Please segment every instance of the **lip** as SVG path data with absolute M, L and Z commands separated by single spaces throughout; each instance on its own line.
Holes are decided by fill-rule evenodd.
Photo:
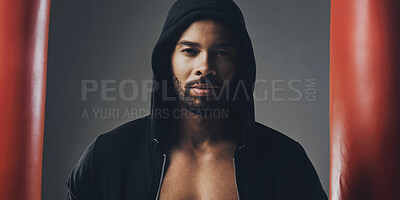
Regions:
M 212 93 L 213 89 L 211 88 L 203 88 L 191 87 L 190 89 L 194 95 L 204 96 L 209 95 Z
M 219 89 L 219 87 L 212 86 L 205 84 L 197 84 L 195 85 L 190 87 L 192 90 L 192 88 L 203 89 Z
M 209 85 L 205 84 L 197 84 L 190 87 L 190 92 L 191 90 L 192 95 L 201 96 L 208 96 L 212 94 L 213 92 L 214 91 L 219 89 L 219 87 L 213 87 Z

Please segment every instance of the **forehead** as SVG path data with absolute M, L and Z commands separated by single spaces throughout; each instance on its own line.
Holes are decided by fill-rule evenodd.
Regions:
M 196 40 L 196 42 L 205 42 L 209 41 L 220 42 L 234 42 L 234 33 L 230 27 L 222 23 L 213 20 L 207 19 L 204 20 L 196 21 L 191 24 L 182 34 L 180 38 L 180 40 Z

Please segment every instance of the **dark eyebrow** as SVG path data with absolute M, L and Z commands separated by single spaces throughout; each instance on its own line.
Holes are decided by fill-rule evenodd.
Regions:
M 223 43 L 217 43 L 213 45 L 214 47 L 219 48 L 233 48 L 236 46 L 232 43 L 228 43 L 230 42 L 226 43 L 222 42 Z
M 175 45 L 179 46 L 177 45 L 183 45 L 192 46 L 199 47 L 200 45 L 201 44 L 190 41 L 184 40 L 180 40 L 182 41 L 177 41 L 179 42 Z
M 215 48 L 230 48 L 234 49 L 235 47 L 236 46 L 232 43 L 228 42 L 221 42 L 211 45 Z M 198 43 L 190 41 L 184 40 L 180 40 L 182 41 L 178 41 L 176 45 L 179 46 L 179 45 L 183 45 L 195 47 L 199 47 L 202 46 Z

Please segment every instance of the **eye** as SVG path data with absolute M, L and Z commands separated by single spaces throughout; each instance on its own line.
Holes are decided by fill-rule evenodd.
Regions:
M 220 56 L 226 57 L 231 55 L 229 51 L 221 50 L 220 50 L 215 53 Z
M 195 49 L 191 48 L 184 48 L 186 49 L 182 49 L 181 52 L 184 52 L 182 53 L 186 54 L 190 56 L 194 56 L 198 53 Z

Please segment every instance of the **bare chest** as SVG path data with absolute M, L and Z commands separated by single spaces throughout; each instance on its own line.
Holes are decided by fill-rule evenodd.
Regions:
M 160 192 L 160 200 L 168 200 L 172 199 L 177 200 L 188 200 L 186 199 L 201 200 L 217 199 L 224 200 L 238 200 L 235 180 L 233 160 L 230 158 L 220 160 L 207 162 L 200 162 L 189 160 L 185 160 L 171 159 L 170 165 L 163 180 Z

